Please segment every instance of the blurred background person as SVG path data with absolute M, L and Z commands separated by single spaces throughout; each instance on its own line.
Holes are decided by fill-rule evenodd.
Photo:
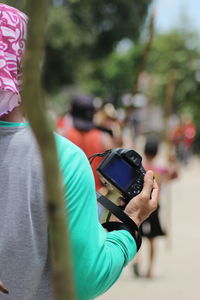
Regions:
M 83 150 L 87 157 L 89 157 L 96 153 L 100 153 L 115 147 L 111 134 L 104 130 L 95 127 L 93 119 L 95 114 L 95 110 L 94 101 L 92 97 L 88 95 L 79 95 L 72 98 L 71 105 L 70 116 L 64 117 L 72 122 L 67 122 L 67 126 L 62 127 L 61 131 L 59 127 L 59 132 L 63 132 L 61 134 L 67 138 Z M 93 161 L 91 165 L 94 175 L 95 180 L 96 190 L 105 195 L 108 192 L 102 181 L 99 174 L 95 171 L 102 159 L 103 158 L 97 157 Z M 104 210 L 102 206 L 98 203 L 99 215 L 100 219 Z
M 178 177 L 178 173 L 177 168 L 175 161 L 170 161 L 170 167 L 162 165 L 156 162 L 157 155 L 159 154 L 159 144 L 158 140 L 154 137 L 150 136 L 147 140 L 144 147 L 144 166 L 146 170 L 153 170 L 155 177 L 161 189 L 161 185 L 162 186 L 170 180 L 174 179 Z M 158 209 L 151 214 L 148 219 L 143 222 L 141 226 L 141 232 L 143 237 L 147 238 L 148 242 L 148 261 L 146 270 L 145 277 L 150 278 L 153 276 L 153 268 L 155 259 L 156 251 L 156 247 L 155 238 L 161 236 L 166 236 L 166 228 L 162 228 L 159 211 L 160 211 L 160 206 L 158 206 Z M 139 263 L 140 265 L 140 256 L 133 266 L 134 272 L 136 276 L 140 276 Z
M 56 129 L 57 133 L 63 136 L 65 135 L 65 131 L 66 132 L 68 128 L 72 127 L 73 122 L 72 121 L 72 116 L 66 111 L 62 111 L 64 112 L 59 115 L 58 116 L 56 122 Z
M 171 136 L 170 138 L 175 147 L 177 156 L 181 163 L 185 164 L 186 166 L 189 162 L 193 154 L 193 145 L 195 140 L 196 132 L 196 127 L 194 123 L 190 114 L 183 114 L 181 117 L 179 124 L 176 125 L 171 132 Z
M 97 112 L 94 117 L 95 127 L 110 134 L 112 140 L 115 147 L 121 147 L 123 142 L 122 137 L 122 133 L 121 126 L 117 111 L 112 103 L 105 103 Z

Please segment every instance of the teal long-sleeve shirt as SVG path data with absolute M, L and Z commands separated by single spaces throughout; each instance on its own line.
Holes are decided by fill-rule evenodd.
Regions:
M 94 178 L 88 161 L 84 153 L 79 148 L 63 137 L 56 135 L 56 140 L 58 148 L 58 154 L 60 161 L 60 165 L 63 176 L 63 180 L 65 192 L 65 205 L 69 215 L 69 221 L 72 249 L 73 262 L 76 286 L 78 300 L 88 300 L 93 299 L 107 290 L 119 277 L 123 269 L 136 253 L 136 244 L 129 232 L 123 230 L 107 233 L 99 223 L 98 218 Z

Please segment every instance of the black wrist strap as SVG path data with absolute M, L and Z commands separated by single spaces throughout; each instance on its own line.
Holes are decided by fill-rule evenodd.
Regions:
M 109 232 L 115 230 L 125 230 L 129 232 L 132 236 L 134 239 L 136 243 L 137 248 L 137 252 L 140 249 L 142 241 L 141 235 L 140 235 L 139 231 L 136 230 L 131 228 L 125 224 L 120 222 L 107 222 L 102 224 L 102 226 Z
M 139 231 L 138 227 L 135 223 L 123 210 L 108 199 L 102 195 L 100 193 L 96 192 L 98 202 L 106 208 L 121 221 L 124 223 L 118 222 L 106 222 L 101 225 L 109 231 L 116 230 L 121 230 L 123 229 L 128 231 L 134 238 L 136 242 L 137 246 L 137 251 L 138 251 L 141 245 L 142 240 Z

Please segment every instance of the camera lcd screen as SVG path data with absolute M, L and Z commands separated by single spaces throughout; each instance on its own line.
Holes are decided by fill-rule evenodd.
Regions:
M 103 168 L 102 172 L 116 184 L 122 189 L 126 189 L 134 182 L 137 177 L 137 173 L 136 170 L 125 161 L 123 160 L 118 156 L 114 156 L 111 160 L 108 165 Z

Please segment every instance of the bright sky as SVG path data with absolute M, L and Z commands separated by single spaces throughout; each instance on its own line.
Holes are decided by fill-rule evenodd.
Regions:
M 198 30 L 200 33 L 200 0 L 154 0 L 154 5 L 156 9 L 156 26 L 159 30 L 164 31 L 168 30 L 181 24 L 181 16 L 184 15 L 188 17 L 189 21 L 188 27 L 189 26 L 192 30 L 192 28 Z

